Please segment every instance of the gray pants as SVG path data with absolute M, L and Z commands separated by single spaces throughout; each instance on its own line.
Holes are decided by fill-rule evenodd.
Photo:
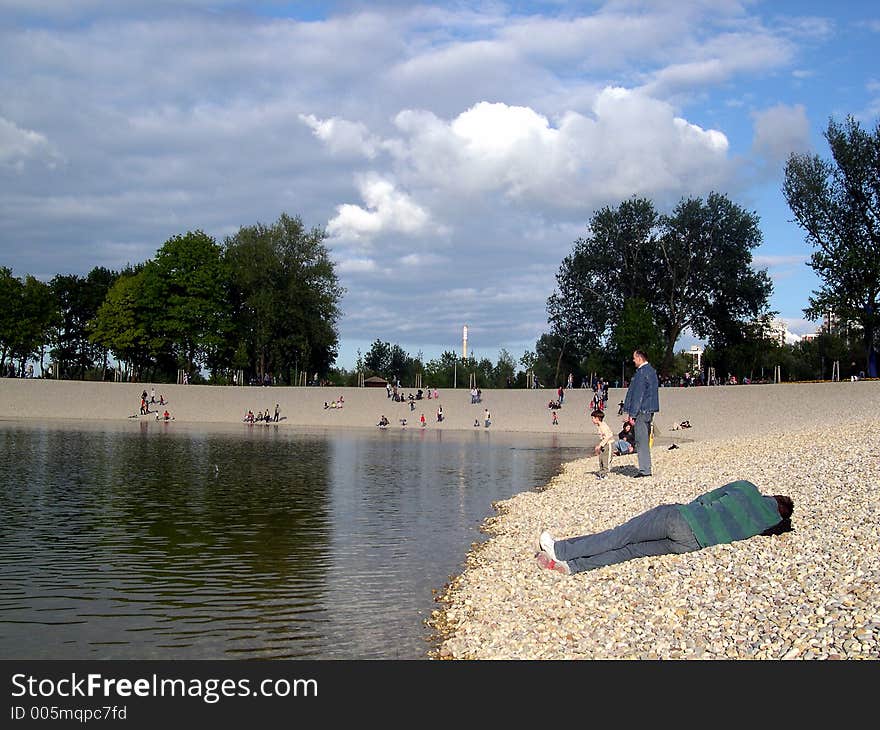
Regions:
M 689 552 L 700 549 L 693 532 L 675 504 L 664 504 L 651 509 L 614 528 L 598 533 L 555 542 L 554 549 L 557 559 L 567 562 L 572 573 L 590 570 L 640 557 Z
M 608 473 L 610 467 L 611 445 L 609 444 L 602 447 L 598 456 L 599 473 Z
M 633 417 L 635 421 L 634 430 L 639 472 L 649 476 L 652 472 L 651 456 L 649 442 L 650 428 L 653 418 L 653 413 L 647 412 L 640 412 Z

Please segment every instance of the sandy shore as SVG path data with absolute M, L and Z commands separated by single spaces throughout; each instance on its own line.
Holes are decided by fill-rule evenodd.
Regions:
M 383 413 L 399 429 L 399 419 L 407 418 L 409 428 L 416 427 L 423 412 L 429 429 L 473 430 L 475 418 L 483 429 L 483 410 L 490 409 L 493 430 L 577 434 L 591 442 L 595 430 L 586 412 L 593 393 L 585 389 L 567 390 L 563 408 L 558 411 L 559 426 L 552 426 L 552 411 L 546 406 L 554 394 L 549 390 L 483 390 L 483 402 L 472 406 L 467 388 L 441 390 L 439 400 L 417 400 L 413 411 L 407 403 L 396 403 L 386 397 L 385 389 L 348 388 L 229 387 L 156 384 L 156 396 L 163 394 L 174 421 L 189 423 L 239 423 L 248 409 L 273 412 L 277 402 L 282 416 L 281 426 L 333 428 L 373 428 Z M 661 411 L 654 420 L 658 445 L 784 431 L 796 427 L 878 418 L 880 382 L 845 382 L 834 383 L 733 386 L 660 389 Z M 141 391 L 151 392 L 153 383 L 125 384 L 0 378 L 0 418 L 46 419 L 117 420 L 138 414 Z M 625 396 L 625 389 L 610 389 L 606 418 L 616 433 L 622 420 L 617 414 L 617 405 Z M 323 403 L 343 397 L 344 408 L 324 410 Z M 673 427 L 687 419 L 693 428 L 674 432 Z M 437 405 L 443 405 L 444 422 L 436 423 Z
M 708 658 L 880 658 L 880 381 L 661 389 L 652 478 L 634 480 L 634 456 L 615 461 L 610 479 L 595 481 L 596 458 L 574 460 L 541 492 L 525 492 L 494 505 L 498 514 L 487 522 L 488 541 L 471 546 L 464 572 L 450 583 L 428 625 L 436 634 L 434 657 L 453 659 Z M 482 404 L 472 406 L 468 389 L 440 391 L 440 399 L 417 401 L 415 410 L 387 399 L 384 389 L 360 389 L 157 386 L 176 422 L 238 424 L 246 410 L 282 409 L 280 427 L 373 428 L 383 412 L 397 429 L 403 416 L 414 429 L 423 411 L 431 429 L 472 430 L 488 406 L 494 430 L 582 434 L 586 445 L 596 439 L 586 411 L 592 392 L 569 390 L 557 426 L 553 426 L 549 390 L 484 390 Z M 571 576 L 539 569 L 534 560 L 538 534 L 547 528 L 559 538 L 606 529 L 662 502 L 687 501 L 710 488 L 738 478 L 750 479 L 766 493 L 789 494 L 795 500 L 794 533 L 712 547 L 695 553 L 642 559 Z M 0 379 L 0 419 L 116 421 L 137 413 L 141 391 L 151 385 Z M 617 405 L 625 391 L 611 390 L 608 408 L 609 423 L 618 430 Z M 324 410 L 323 403 L 344 396 L 344 408 Z M 434 418 L 439 402 L 447 417 L 440 425 Z M 683 419 L 693 424 L 689 430 L 672 430 Z

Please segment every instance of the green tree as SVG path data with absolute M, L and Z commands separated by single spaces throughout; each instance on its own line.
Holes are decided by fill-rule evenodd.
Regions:
M 154 349 L 170 349 L 179 366 L 192 374 L 204 367 L 218 367 L 231 330 L 231 318 L 227 283 L 229 279 L 221 248 L 214 240 L 202 231 L 195 231 L 169 238 L 159 250 L 153 262 L 144 271 L 144 292 L 153 315 Z
M 513 358 L 504 347 L 499 351 L 498 360 L 492 371 L 492 377 L 493 383 L 495 388 L 512 387 L 516 379 L 516 364 Z
M 557 379 L 563 356 L 573 348 L 582 360 L 596 348 L 615 349 L 613 336 L 628 301 L 641 299 L 665 340 L 659 369 L 667 373 L 672 367 L 675 345 L 685 328 L 691 328 L 698 336 L 721 341 L 724 329 L 733 330 L 765 310 L 772 287 L 766 272 L 752 270 L 752 251 L 761 241 L 757 217 L 736 206 L 724 196 L 712 192 L 706 201 L 698 198 L 683 199 L 670 215 L 659 216 L 649 200 L 633 198 L 613 209 L 605 207 L 591 218 L 589 237 L 576 241 L 572 254 L 563 260 L 557 279 L 557 289 L 548 301 L 548 315 L 557 355 Z
M 7 267 L 0 267 L 0 366 L 6 367 L 6 359 L 12 352 L 15 342 L 18 313 L 22 296 L 22 282 L 12 275 L 11 269 Z
M 765 313 L 773 286 L 766 271 L 752 269 L 752 250 L 760 245 L 762 239 L 757 215 L 748 212 L 718 193 L 711 193 L 706 200 L 692 198 L 681 201 L 671 214 L 662 218 L 662 233 L 659 239 L 660 261 L 653 277 L 650 305 L 665 340 L 662 369 L 668 371 L 672 364 L 675 344 L 686 328 L 718 345 L 722 344 L 723 334 L 732 328 L 739 328 Z
M 94 319 L 110 288 L 118 275 L 103 267 L 95 267 L 87 276 L 67 275 L 56 275 L 49 283 L 61 317 L 53 337 L 53 347 L 50 353 L 64 377 L 76 376 L 81 379 L 86 376 L 87 371 L 96 369 L 100 366 L 106 371 L 107 349 L 97 345 L 89 339 L 89 323 Z
M 7 280 L 0 285 L 0 297 L 6 300 L 8 308 L 3 319 L 3 353 L 8 354 L 11 361 L 18 360 L 18 369 L 21 373 L 29 359 L 37 359 L 42 365 L 45 349 L 50 341 L 53 327 L 58 323 L 58 310 L 50 286 L 28 274 L 18 286 Z
M 370 349 L 364 357 L 364 365 L 367 371 L 373 375 L 378 375 L 390 381 L 393 375 L 391 369 L 391 346 L 389 342 L 384 342 L 377 338 L 372 344 Z
M 338 353 L 337 321 L 340 315 L 339 304 L 344 290 L 339 284 L 324 242 L 327 233 L 321 228 L 306 230 L 301 219 L 283 214 L 270 227 L 260 224 L 242 228 L 225 242 L 224 254 L 230 268 L 232 284 L 230 298 L 233 307 L 236 339 L 245 342 L 251 359 L 251 371 L 262 377 L 269 372 L 279 374 L 284 382 L 290 382 L 291 371 L 300 370 L 327 374 Z
M 822 280 L 822 285 L 809 299 L 809 305 L 804 311 L 806 318 L 817 320 L 830 313 L 842 320 L 857 322 L 863 331 L 863 355 L 868 375 L 877 377 L 876 350 L 880 324 L 880 182 L 880 121 L 871 132 L 866 130 L 851 116 L 842 124 L 830 119 L 825 134 L 834 161 L 824 160 L 817 155 L 793 154 L 786 164 L 783 192 L 796 221 L 806 234 L 806 241 L 815 249 L 808 264 Z
M 90 341 L 109 350 L 118 360 L 131 366 L 134 376 L 138 377 L 154 364 L 156 352 L 154 344 L 162 339 L 154 337 L 152 309 L 145 294 L 145 267 L 141 266 L 136 270 L 125 270 L 112 285 L 89 328 Z
M 635 297 L 625 300 L 621 315 L 614 328 L 609 345 L 609 351 L 621 365 L 621 369 L 624 379 L 629 379 L 625 373 L 634 373 L 635 367 L 631 360 L 632 354 L 636 349 L 643 349 L 648 356 L 649 361 L 658 362 L 665 351 L 665 344 L 662 334 L 654 321 L 654 316 L 644 299 Z
M 627 299 L 643 296 L 651 290 L 651 278 L 658 265 L 658 254 L 656 242 L 658 216 L 651 202 L 645 199 L 633 197 L 615 208 L 605 207 L 595 213 L 590 222 L 587 236 L 576 241 L 571 254 L 564 259 L 557 274 L 557 288 L 548 300 L 548 320 L 553 338 L 544 342 L 545 357 L 551 359 L 551 352 L 545 348 L 552 343 L 557 348 L 552 379 L 558 386 L 564 360 L 576 363 L 605 342 Z

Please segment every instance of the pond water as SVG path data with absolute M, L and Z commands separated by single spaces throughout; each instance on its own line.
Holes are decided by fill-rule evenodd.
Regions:
M 283 426 L 198 426 L 159 422 L 86 424 L 0 421 L 0 659 L 220 659 L 224 658 L 415 659 L 427 657 L 429 630 L 423 622 L 437 606 L 434 597 L 462 567 L 471 544 L 486 539 L 479 526 L 493 513 L 492 502 L 546 484 L 563 463 L 586 454 L 576 436 L 401 429 L 306 432 Z

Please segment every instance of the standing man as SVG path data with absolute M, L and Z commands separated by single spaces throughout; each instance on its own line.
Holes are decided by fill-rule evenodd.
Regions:
M 651 459 L 649 439 L 650 429 L 654 414 L 659 410 L 658 378 L 655 370 L 648 362 L 645 351 L 636 349 L 632 357 L 636 370 L 627 390 L 624 402 L 623 409 L 635 422 L 634 431 L 639 470 L 635 477 L 651 476 Z

